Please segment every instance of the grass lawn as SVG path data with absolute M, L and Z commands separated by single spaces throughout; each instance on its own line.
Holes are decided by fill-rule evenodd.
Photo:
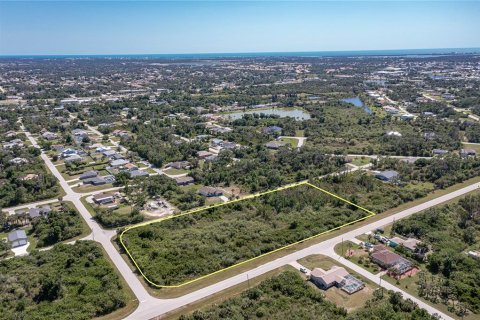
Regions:
M 80 199 L 80 200 L 87 210 L 93 216 L 95 216 L 95 210 L 91 203 L 90 203 L 85 199 L 89 196 L 85 196 Z
M 295 136 L 300 137 L 304 137 L 304 130 L 296 130 Z
M 292 138 L 281 138 L 281 141 L 289 144 L 294 148 L 296 148 L 298 144 L 298 139 Z
M 86 185 L 81 185 L 80 187 L 76 187 L 72 188 L 73 191 L 79 193 L 85 193 L 89 192 L 102 190 L 111 188 L 114 186 L 111 184 L 105 184 L 103 185 L 98 186 Z
M 132 207 L 128 205 L 121 205 L 116 209 L 112 211 L 121 215 L 129 215 L 132 211 Z
M 192 191 L 197 191 L 202 187 L 204 186 L 200 184 L 190 184 L 186 186 L 181 186 L 181 188 L 185 191 L 194 190 Z
M 376 274 L 381 271 L 380 267 L 370 261 L 369 257 L 367 252 L 354 243 L 349 241 L 345 241 L 345 242 L 337 244 L 334 249 L 337 254 L 341 256 L 346 258 L 352 262 L 358 265 L 373 274 Z M 354 254 L 352 255 L 354 256 L 346 257 L 346 254 L 348 250 L 353 250 Z M 362 261 L 362 263 L 359 262 Z
M 147 167 L 149 168 L 144 169 L 147 173 L 152 174 L 156 174 L 156 171 L 151 168 Z
M 164 172 L 168 175 L 175 175 L 184 174 L 189 172 L 188 170 L 182 169 L 169 168 L 169 169 L 164 170 Z
M 466 142 L 462 143 L 462 148 L 466 148 L 475 150 L 478 153 L 476 154 L 480 154 L 480 144 L 478 144 L 464 143 Z
M 352 165 L 353 164 L 357 166 L 362 166 L 367 164 L 370 163 L 371 159 L 367 157 L 363 157 L 364 156 L 360 157 L 354 157 L 352 161 Z

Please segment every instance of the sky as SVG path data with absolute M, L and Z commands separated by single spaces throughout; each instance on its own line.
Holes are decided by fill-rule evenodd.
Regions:
M 315 1 L 311 2 L 267 1 L 192 1 L 145 1 L 58 1 L 0 1 L 0 55 L 126 54 L 212 53 L 249 52 L 284 52 L 440 48 L 480 48 L 480 1 L 455 2 L 445 1 Z

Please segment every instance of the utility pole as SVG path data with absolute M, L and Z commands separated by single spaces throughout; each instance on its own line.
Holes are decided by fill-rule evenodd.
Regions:
M 381 296 L 383 299 L 383 295 L 384 293 L 383 288 L 381 284 L 382 283 L 382 279 L 380 276 L 380 282 L 379 283 L 381 290 Z
M 344 251 L 343 247 L 344 241 L 342 236 L 342 242 L 341 246 L 342 258 L 344 255 Z

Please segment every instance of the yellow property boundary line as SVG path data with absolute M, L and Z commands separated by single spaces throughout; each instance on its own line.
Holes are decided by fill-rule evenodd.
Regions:
M 180 214 L 172 216 L 149 221 L 128 227 L 120 234 L 119 239 L 122 246 L 128 256 L 147 283 L 158 288 L 179 288 L 206 278 L 247 263 L 293 246 L 298 244 L 318 237 L 331 232 L 364 220 L 376 214 L 369 210 L 351 202 L 337 195 L 312 184 L 307 181 L 302 181 L 304 182 L 295 183 L 264 192 L 249 195 L 242 198 L 222 203 L 219 203 L 190 210 Z M 155 223 L 157 223 L 168 220 L 218 207 L 250 199 L 253 199 L 268 194 L 299 186 L 307 185 L 364 211 L 368 213 L 368 215 L 342 225 L 284 246 L 260 255 L 246 260 L 233 265 L 213 272 L 185 282 L 177 285 L 160 285 L 155 283 L 148 278 L 141 269 L 123 241 L 123 237 L 126 232 L 130 230 Z

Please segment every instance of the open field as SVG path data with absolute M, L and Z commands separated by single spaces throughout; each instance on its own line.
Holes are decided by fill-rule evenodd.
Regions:
M 306 182 L 295 185 L 259 194 L 242 199 L 204 209 L 197 210 L 157 221 L 135 226 L 124 231 L 120 237 L 122 243 L 139 270 L 148 282 L 155 287 L 177 287 L 188 284 L 224 270 L 293 245 L 340 227 L 365 219 L 374 214 Z

